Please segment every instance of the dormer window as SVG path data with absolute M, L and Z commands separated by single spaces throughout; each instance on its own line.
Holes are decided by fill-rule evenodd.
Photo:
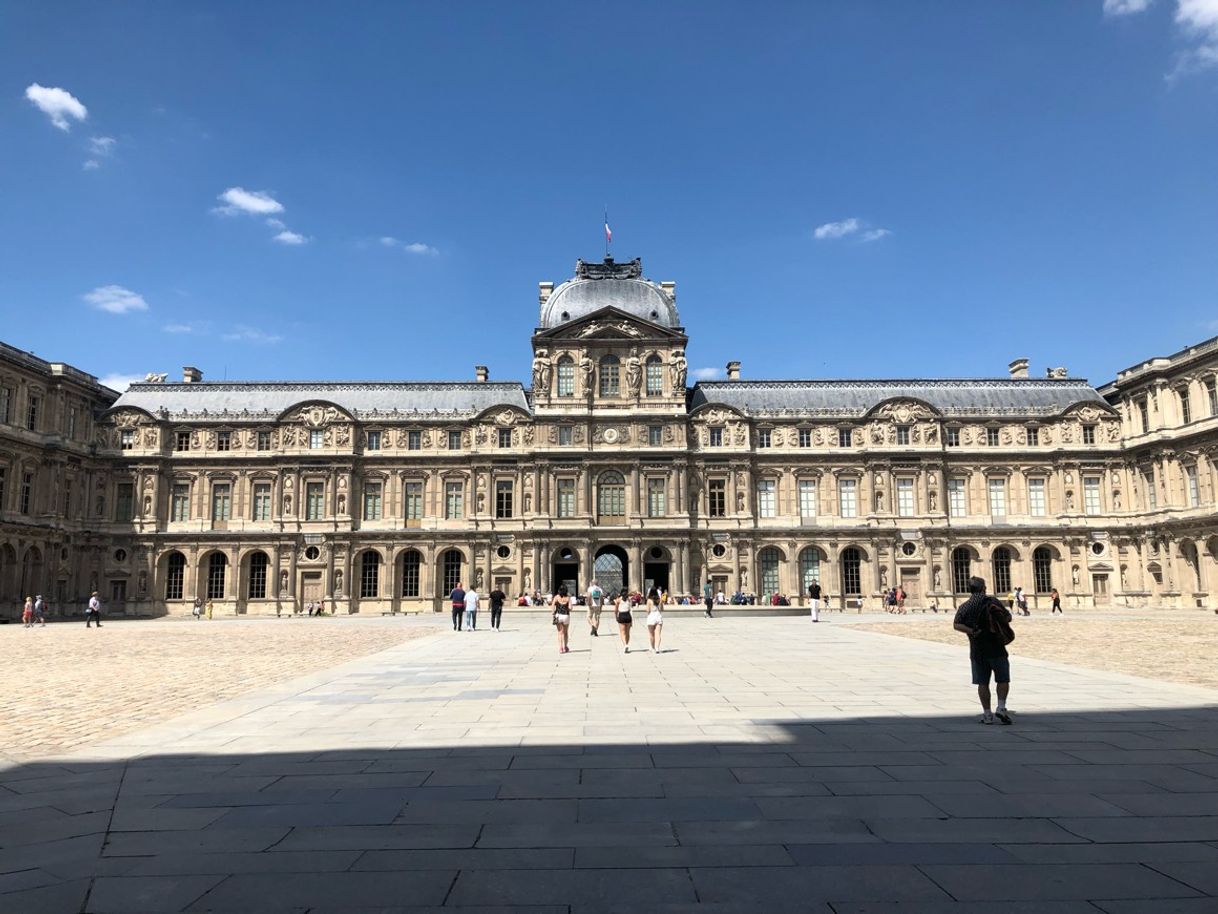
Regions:
M 618 357 L 610 355 L 604 357 L 600 360 L 599 387 L 600 397 L 615 397 L 620 395 L 620 363 Z

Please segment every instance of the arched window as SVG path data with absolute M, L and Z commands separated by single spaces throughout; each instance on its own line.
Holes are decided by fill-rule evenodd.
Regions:
M 820 581 L 820 551 L 814 547 L 807 547 L 800 553 L 800 576 L 802 587 L 801 593 L 806 595 L 811 584 Z
M 621 473 L 609 471 L 601 474 L 598 481 L 597 506 L 598 522 L 620 522 L 625 519 L 626 509 L 625 480 Z
M 369 549 L 362 554 L 361 561 L 360 598 L 368 599 L 377 597 L 379 593 L 379 577 L 381 557 L 375 550 Z
M 442 571 L 441 581 L 444 595 L 446 595 L 454 589 L 461 580 L 462 564 L 462 555 L 460 551 L 455 549 L 449 549 L 441 557 Z
M 994 584 L 993 594 L 1004 595 L 1010 592 L 1012 587 L 1011 574 L 1011 551 L 1006 547 L 999 547 L 994 550 L 992 558 Z
M 1034 590 L 1038 593 L 1047 593 L 1052 590 L 1052 563 L 1053 555 L 1051 550 L 1046 546 L 1040 546 L 1034 550 L 1033 557 Z
M 213 552 L 209 557 L 206 592 L 207 599 L 224 599 L 225 593 L 227 562 L 227 558 L 222 552 Z
M 268 559 L 266 552 L 258 551 L 249 556 L 249 573 L 247 593 L 248 599 L 255 600 L 266 599 L 266 594 Z
M 861 595 L 862 591 L 861 582 L 861 564 L 862 556 L 860 550 L 855 547 L 848 547 L 841 553 L 841 586 L 844 594 L 855 595 Z
M 609 355 L 601 358 L 599 368 L 599 392 L 601 397 L 620 396 L 620 362 L 616 356 Z
M 421 554 L 415 550 L 410 550 L 402 554 L 401 596 L 415 598 L 420 597 L 420 582 Z
M 564 355 L 557 361 L 557 397 L 574 397 L 575 364 L 572 358 Z
M 166 567 L 165 600 L 183 600 L 186 559 L 184 555 L 179 552 L 174 552 L 169 555 Z
M 779 567 L 782 556 L 779 550 L 774 547 L 766 547 L 759 552 L 758 559 L 758 585 L 762 593 L 772 594 L 779 591 Z
M 953 550 L 951 558 L 952 568 L 952 579 L 953 591 L 958 594 L 968 593 L 968 581 L 972 574 L 971 569 L 971 554 L 968 548 L 962 546 Z
M 661 396 L 663 392 L 663 364 L 659 356 L 653 355 L 647 359 L 645 375 L 646 379 L 646 396 Z

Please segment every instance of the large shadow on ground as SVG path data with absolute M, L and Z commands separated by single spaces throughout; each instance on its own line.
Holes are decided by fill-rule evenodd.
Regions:
M 1168 710 L 1036 715 L 1009 727 L 983 726 L 969 718 L 877 718 L 773 724 L 766 742 L 349 750 L 256 755 L 153 755 L 121 763 L 29 764 L 0 773 L 0 912 L 307 911 L 724 912 L 987 912 L 1039 914 L 1218 911 L 1218 715 L 1213 707 Z

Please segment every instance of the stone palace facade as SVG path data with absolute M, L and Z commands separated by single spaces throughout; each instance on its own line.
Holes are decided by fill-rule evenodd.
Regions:
M 718 590 L 797 595 L 818 578 L 837 607 L 877 606 L 883 589 L 901 583 L 915 604 L 955 605 L 969 575 L 981 574 L 998 593 L 1020 584 L 1042 608 L 1055 587 L 1066 605 L 1209 606 L 1218 595 L 1218 391 L 1218 339 L 1136 365 L 1098 389 L 1058 368 L 1032 379 L 1025 359 L 1010 363 L 1008 377 L 976 380 L 742 380 L 738 361 L 727 364 L 727 380 L 687 383 L 686 342 L 673 283 L 644 279 L 640 262 L 577 263 L 575 276 L 559 285 L 541 282 L 531 385 L 492 382 L 480 365 L 474 382 L 209 382 L 190 367 L 178 383 L 154 375 L 118 396 L 84 372 L 0 344 L 0 614 L 13 617 L 24 594 L 43 593 L 58 613 L 74 612 L 97 589 L 112 612 L 183 613 L 198 596 L 231 613 L 271 613 L 321 598 L 342 613 L 437 609 L 457 581 L 516 593 L 590 581 L 698 593 L 707 580 Z

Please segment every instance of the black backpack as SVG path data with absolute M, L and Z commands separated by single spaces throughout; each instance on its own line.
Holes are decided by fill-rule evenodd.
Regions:
M 991 598 L 987 603 L 988 627 L 989 631 L 1001 639 L 1004 645 L 1012 643 L 1015 639 L 1015 634 L 1011 625 L 1012 615 L 1004 606 L 995 599 Z

